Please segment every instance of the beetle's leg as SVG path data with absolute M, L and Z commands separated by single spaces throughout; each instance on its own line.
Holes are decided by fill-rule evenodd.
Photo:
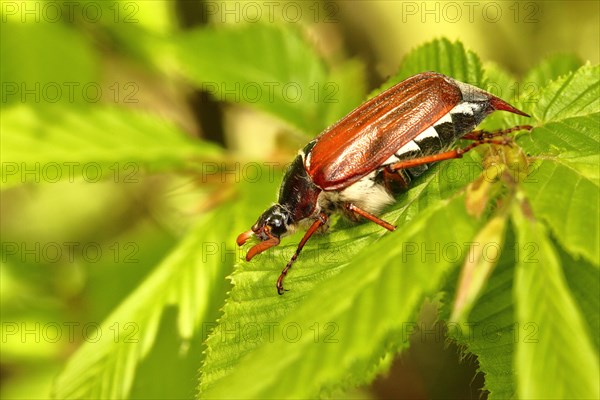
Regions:
M 514 127 L 490 132 L 483 130 L 478 130 L 470 132 L 461 137 L 461 139 L 469 140 L 478 141 L 485 139 L 489 139 L 500 136 L 503 136 L 510 133 L 522 130 L 526 130 L 531 131 L 534 127 L 530 125 L 519 125 Z
M 465 147 L 452 150 L 432 155 L 401 161 L 388 165 L 387 167 L 391 172 L 399 170 L 411 168 L 422 165 L 456 158 L 460 158 L 467 152 L 478 146 L 485 144 L 490 144 L 507 145 L 511 141 L 505 140 L 481 139 Z
M 375 223 L 390 231 L 394 231 L 396 228 L 395 226 L 358 207 L 350 203 L 348 203 L 344 206 L 349 210 L 370 220 Z
M 409 188 L 410 178 L 401 172 L 403 171 L 398 171 L 392 172 L 386 169 L 383 169 L 383 181 L 387 189 L 392 192 L 394 191 L 393 185 L 399 185 L 401 189 L 405 190 Z
M 298 246 L 294 254 L 286 266 L 282 271 L 277 281 L 276 287 L 279 295 L 281 295 L 287 290 L 283 288 L 283 281 L 289 270 L 293 264 L 296 260 L 304 246 L 313 234 L 323 225 L 327 222 L 328 218 L 326 214 L 320 213 L 318 218 L 310 227 L 306 232 L 303 237 Z
M 520 125 L 511 128 L 490 132 L 480 130 L 469 132 L 460 139 L 473 140 L 473 143 L 463 148 L 460 148 L 437 154 L 411 159 L 404 160 L 387 166 L 388 172 L 393 172 L 435 162 L 457 158 L 461 158 L 463 154 L 482 144 L 494 144 L 505 145 L 510 144 L 510 139 L 498 140 L 494 140 L 493 137 L 503 136 L 509 133 L 521 130 L 530 130 L 534 128 L 529 125 Z

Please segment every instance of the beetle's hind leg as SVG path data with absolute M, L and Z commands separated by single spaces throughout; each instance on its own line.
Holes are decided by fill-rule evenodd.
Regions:
M 534 126 L 528 125 L 519 125 L 511 128 L 491 132 L 480 130 L 470 132 L 462 136 L 461 139 L 470 140 L 475 142 L 465 147 L 426 156 L 403 160 L 386 166 L 387 172 L 391 174 L 404 169 L 408 169 L 432 163 L 456 158 L 460 158 L 467 152 L 483 144 L 511 145 L 511 139 L 504 136 L 510 133 L 522 130 L 532 130 Z
M 383 168 L 381 172 L 378 176 L 380 183 L 384 185 L 387 190 L 394 196 L 407 190 L 410 186 L 411 178 L 406 172 L 407 171 L 399 170 L 393 172 L 388 170 L 387 168 Z
M 469 151 L 481 145 L 486 144 L 509 145 L 511 144 L 511 140 L 507 138 L 502 139 L 480 139 L 465 147 L 452 150 L 428 156 L 405 160 L 391 164 L 386 167 L 391 172 L 397 171 L 403 169 L 407 169 L 412 168 L 426 164 L 458 158 L 462 158 L 463 155 Z
M 462 136 L 461 139 L 468 140 L 476 141 L 480 141 L 484 139 L 491 139 L 497 137 L 506 135 L 517 131 L 524 130 L 531 131 L 534 127 L 530 125 L 519 125 L 514 127 L 495 131 L 491 131 L 480 130 L 472 131 Z
M 473 131 L 461 137 L 462 139 L 471 140 L 475 142 L 465 147 L 427 156 L 404 160 L 391 164 L 386 167 L 389 172 L 393 172 L 432 163 L 451 159 L 460 158 L 467 152 L 483 144 L 511 145 L 511 141 L 509 138 L 495 139 L 494 138 L 503 136 L 509 133 L 521 130 L 530 130 L 534 128 L 529 125 L 520 125 L 510 128 L 493 132 L 481 131 Z

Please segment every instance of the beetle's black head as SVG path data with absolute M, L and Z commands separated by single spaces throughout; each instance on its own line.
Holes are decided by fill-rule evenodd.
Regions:
M 283 207 L 279 204 L 275 204 L 264 212 L 259 218 L 252 228 L 253 233 L 262 241 L 267 240 L 271 237 L 280 237 L 288 231 L 288 225 L 290 221 L 290 213 Z
M 256 255 L 274 246 L 278 245 L 280 241 L 280 237 L 286 234 L 290 228 L 291 220 L 291 215 L 284 207 L 279 204 L 275 204 L 264 212 L 250 230 L 239 235 L 236 242 L 240 246 L 249 240 L 253 235 L 262 241 L 252 247 L 248 252 L 246 258 L 249 261 Z

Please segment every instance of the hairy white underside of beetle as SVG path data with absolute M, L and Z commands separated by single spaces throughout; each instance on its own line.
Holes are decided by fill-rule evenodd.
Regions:
M 375 171 L 339 192 L 339 199 L 343 202 L 351 203 L 364 210 L 370 213 L 377 214 L 386 206 L 394 202 L 394 198 L 386 189 L 383 185 L 376 183 L 374 179 L 376 174 Z

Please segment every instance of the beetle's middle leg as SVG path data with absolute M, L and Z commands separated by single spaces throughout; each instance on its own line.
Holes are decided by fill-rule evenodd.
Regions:
M 395 226 L 387 222 L 368 212 L 358 207 L 351 203 L 346 203 L 345 206 L 346 209 L 363 217 L 373 222 L 390 231 L 394 231 L 396 228 Z

